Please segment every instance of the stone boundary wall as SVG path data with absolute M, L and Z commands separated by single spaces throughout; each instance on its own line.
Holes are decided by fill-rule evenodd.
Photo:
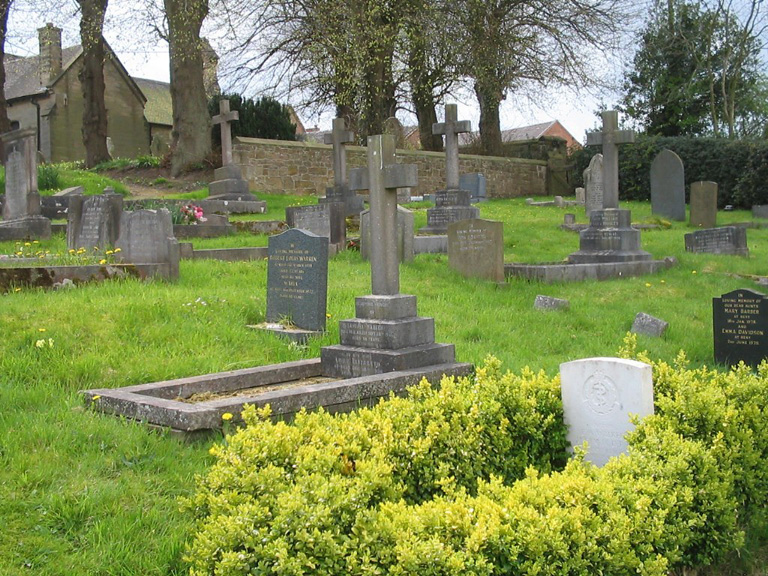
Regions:
M 234 142 L 233 155 L 234 162 L 241 166 L 243 174 L 253 191 L 274 194 L 294 194 L 324 196 L 326 188 L 333 185 L 332 146 L 310 142 L 297 142 L 237 137 Z M 508 198 L 546 195 L 546 162 L 534 160 L 505 158 L 470 155 L 460 155 L 460 173 L 481 172 L 486 176 L 487 196 L 491 198 Z M 445 187 L 444 169 L 446 156 L 442 153 L 405 150 L 397 150 L 397 163 L 418 164 L 419 186 L 411 190 L 414 195 L 433 193 Z M 366 147 L 347 146 L 347 169 L 365 166 Z

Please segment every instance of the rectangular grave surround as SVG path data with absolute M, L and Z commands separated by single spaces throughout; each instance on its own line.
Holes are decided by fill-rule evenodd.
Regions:
M 231 413 L 237 418 L 246 404 L 261 407 L 270 404 L 274 419 L 289 419 L 303 408 L 311 410 L 321 407 L 332 413 L 351 411 L 363 405 L 371 405 L 393 392 L 399 395 L 425 378 L 434 385 L 438 385 L 443 375 L 464 376 L 472 373 L 473 365 L 464 363 L 450 363 L 356 378 L 340 379 L 323 378 L 320 358 L 305 360 L 111 389 L 94 389 L 82 391 L 87 403 L 102 411 L 187 433 L 192 433 L 221 428 L 223 413 Z M 221 396 L 193 403 L 186 400 L 195 394 L 213 393 Z M 304 379 L 320 379 L 314 382 L 303 383 Z

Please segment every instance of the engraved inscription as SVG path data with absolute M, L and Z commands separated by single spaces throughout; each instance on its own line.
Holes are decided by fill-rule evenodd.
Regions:
M 277 248 L 269 257 L 275 274 L 275 278 L 270 278 L 270 285 L 275 294 L 281 298 L 299 300 L 315 292 L 315 288 L 305 281 L 305 273 L 317 263 L 318 257 L 308 249 L 298 248 L 292 243 L 284 248 Z
M 747 297 L 741 292 L 737 298 L 722 297 L 721 301 L 725 315 L 725 325 L 720 328 L 720 333 L 725 336 L 727 345 L 755 346 L 760 346 L 762 338 L 766 335 L 760 324 L 760 307 L 761 299 Z

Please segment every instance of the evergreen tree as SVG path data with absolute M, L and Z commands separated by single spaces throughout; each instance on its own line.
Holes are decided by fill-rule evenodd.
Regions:
M 291 122 L 290 112 L 289 108 L 270 97 L 264 96 L 254 101 L 237 94 L 225 94 L 208 100 L 209 113 L 213 116 L 219 113 L 219 101 L 224 98 L 230 101 L 230 109 L 239 113 L 239 119 L 231 125 L 233 138 L 237 136 L 281 140 L 295 140 L 296 125 Z M 214 148 L 220 146 L 220 130 L 212 130 Z

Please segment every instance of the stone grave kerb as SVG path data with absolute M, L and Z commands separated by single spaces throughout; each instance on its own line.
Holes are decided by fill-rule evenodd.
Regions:
M 459 189 L 459 167 L 458 134 L 463 133 L 471 132 L 471 122 L 467 120 L 458 121 L 457 104 L 446 104 L 445 109 L 445 121 L 441 123 L 433 123 L 432 130 L 433 135 L 445 135 L 445 145 L 446 167 L 445 171 L 446 179 L 446 190 L 452 190 Z
M 221 131 L 222 165 L 227 166 L 233 164 L 232 146 L 231 125 L 232 122 L 239 120 L 239 115 L 238 111 L 230 111 L 230 103 L 228 99 L 222 98 L 219 102 L 219 109 L 220 113 L 212 118 L 213 125 L 219 124 Z
M 333 124 L 332 133 L 324 135 L 324 143 L 333 146 L 333 151 L 334 185 L 340 187 L 347 187 L 346 158 L 346 144 L 354 142 L 354 133 L 346 129 L 346 120 L 341 117 L 333 118 Z
M 602 111 L 603 126 L 601 132 L 591 132 L 587 134 L 587 145 L 601 145 L 603 157 L 603 183 L 604 189 L 603 208 L 618 208 L 618 145 L 635 142 L 635 133 L 631 130 L 618 130 L 618 112 L 614 110 Z

